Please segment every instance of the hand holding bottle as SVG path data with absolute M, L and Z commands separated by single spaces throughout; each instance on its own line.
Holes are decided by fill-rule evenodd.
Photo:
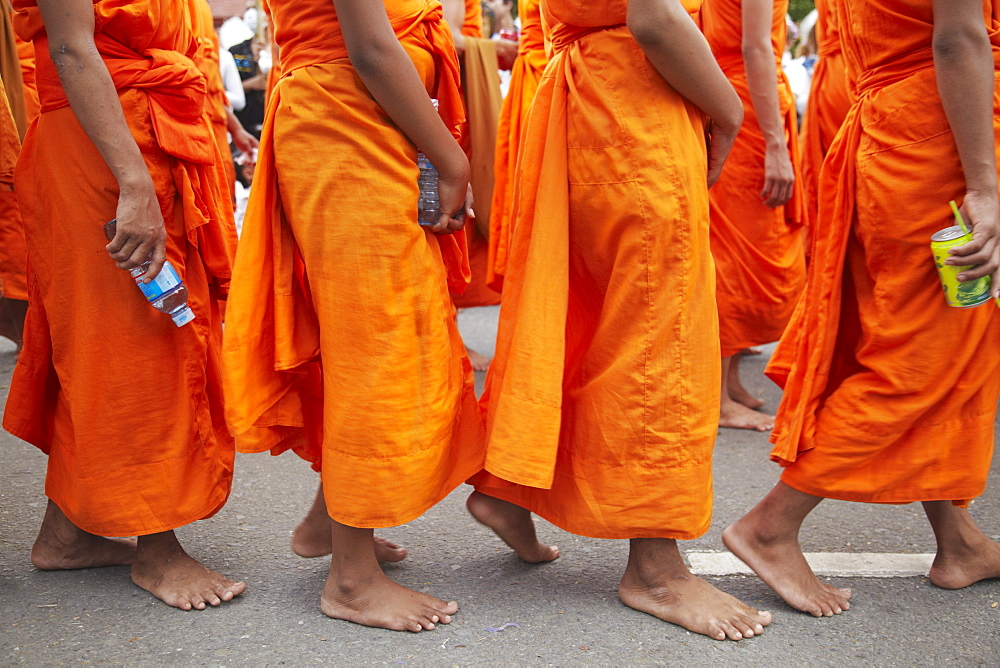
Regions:
M 105 248 L 120 269 L 130 270 L 143 264 L 148 260 L 149 266 L 141 281 L 148 283 L 158 275 L 166 258 L 166 232 L 156 192 L 149 174 L 145 173 L 137 184 L 127 184 L 122 186 L 118 203 L 116 219 L 116 231 L 113 238 Z

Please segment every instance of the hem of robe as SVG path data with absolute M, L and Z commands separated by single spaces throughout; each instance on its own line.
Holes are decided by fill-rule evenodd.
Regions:
M 981 496 L 985 488 L 960 490 L 956 493 L 949 490 L 927 490 L 921 494 L 897 495 L 890 493 L 867 494 L 862 492 L 855 492 L 823 489 L 821 485 L 809 484 L 810 479 L 801 480 L 793 473 L 793 469 L 789 468 L 784 471 L 780 477 L 781 482 L 802 493 L 827 499 L 888 505 L 905 505 L 916 502 L 935 501 L 949 501 L 959 507 L 967 508 L 971 500 Z
M 208 510 L 191 513 L 189 518 L 185 515 L 158 525 L 143 526 L 137 530 L 134 526 L 129 527 L 123 526 L 91 524 L 86 522 L 82 523 L 73 518 L 72 514 L 60 503 L 60 499 L 50 494 L 50 489 L 46 483 L 45 494 L 66 515 L 75 526 L 91 534 L 107 537 L 122 537 L 143 536 L 166 532 L 191 524 L 196 521 L 208 519 L 217 514 L 227 502 L 230 494 L 227 490 L 219 501 L 213 505 L 207 504 Z
M 859 469 L 848 478 L 851 483 L 866 482 L 869 489 L 861 490 L 850 489 L 848 485 L 829 482 L 830 476 L 815 473 L 815 458 L 825 458 L 827 450 L 820 446 L 800 450 L 794 462 L 784 460 L 772 453 L 771 458 L 784 468 L 780 480 L 801 492 L 816 496 L 847 501 L 892 504 L 905 504 L 915 502 L 949 500 L 965 508 L 970 499 L 980 496 L 985 489 L 989 473 L 988 463 L 980 479 L 957 483 L 953 482 L 922 488 L 914 484 L 900 484 L 910 480 L 919 482 L 920 478 L 906 472 L 924 470 L 938 478 L 941 474 L 941 463 L 930 458 L 921 470 L 917 465 L 903 472 L 899 480 L 883 479 L 876 489 L 871 489 L 872 478 L 863 474 L 867 470 L 879 470 L 892 467 L 877 463 Z M 995 411 L 968 418 L 912 428 L 903 434 L 891 435 L 884 440 L 904 444 L 891 446 L 897 451 L 906 449 L 905 440 L 918 440 L 938 443 L 950 441 L 956 444 L 951 450 L 959 450 L 963 444 L 987 441 L 992 443 Z M 839 428 L 846 432 L 840 439 L 852 439 L 852 431 L 861 439 L 871 439 L 872 434 L 844 423 Z M 811 440 L 823 442 L 823 434 L 818 434 Z M 960 467 L 954 465 L 953 470 L 961 474 Z M 989 463 L 993 456 L 984 458 Z
M 548 491 L 512 483 L 496 485 L 498 478 L 487 469 L 468 480 L 468 484 L 472 485 L 476 490 L 486 495 L 512 503 L 526 509 L 566 532 L 589 538 L 613 540 L 640 538 L 659 538 L 677 540 L 691 540 L 701 537 L 709 530 L 711 523 L 711 514 L 704 525 L 692 530 L 670 529 L 655 529 L 643 528 L 600 531 L 594 530 L 592 524 L 576 523 L 555 515 L 537 504 L 525 499 L 524 490 L 532 490 L 536 493 Z M 507 482 L 499 479 L 502 484 Z

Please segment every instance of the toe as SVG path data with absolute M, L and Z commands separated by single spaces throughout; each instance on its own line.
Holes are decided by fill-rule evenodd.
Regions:
M 726 621 L 727 622 L 721 622 L 717 625 L 723 630 L 725 636 L 732 640 L 741 640 L 743 637 L 742 633 L 730 622 Z

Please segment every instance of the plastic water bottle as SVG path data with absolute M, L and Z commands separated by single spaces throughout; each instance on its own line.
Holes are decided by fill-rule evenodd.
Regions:
M 147 300 L 156 310 L 170 315 L 175 325 L 179 327 L 188 323 L 195 319 L 195 315 L 187 303 L 188 295 L 188 290 L 169 260 L 164 263 L 158 275 L 148 283 L 144 283 L 143 279 L 150 266 L 150 259 L 138 266 L 129 270 L 131 275 Z M 116 218 L 103 226 L 106 238 L 111 242 L 116 234 Z
M 436 169 L 423 152 L 417 152 L 417 163 L 419 170 L 418 184 L 419 188 L 418 213 L 418 223 L 422 226 L 434 226 L 440 218 L 440 203 L 438 187 L 438 173 Z M 437 99 L 432 99 L 435 109 L 439 108 Z

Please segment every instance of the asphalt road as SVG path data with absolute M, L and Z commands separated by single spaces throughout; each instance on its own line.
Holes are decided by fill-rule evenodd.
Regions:
M 615 594 L 627 551 L 627 543 L 574 537 L 540 521 L 541 539 L 560 545 L 563 556 L 552 564 L 531 567 L 519 561 L 494 536 L 467 517 L 462 504 L 469 489 L 460 489 L 417 521 L 379 533 L 410 548 L 408 560 L 386 568 L 391 577 L 408 586 L 461 603 L 453 624 L 415 635 L 366 628 L 323 617 L 318 602 L 328 563 L 297 558 L 288 548 L 289 533 L 311 502 L 317 479 L 307 466 L 290 454 L 239 456 L 231 501 L 217 516 L 177 531 L 190 552 L 210 566 L 248 583 L 248 591 L 234 603 L 197 613 L 170 609 L 130 583 L 126 567 L 44 573 L 33 568 L 27 556 L 44 509 L 44 457 L 33 448 L 3 433 L 0 446 L 0 664 L 52 665 L 85 663 L 215 665 L 255 664 L 364 663 L 449 665 L 490 664 L 863 665 L 1000 665 L 1000 581 L 982 582 L 959 592 L 937 589 L 924 577 L 834 580 L 855 590 L 852 609 L 840 617 L 818 620 L 790 609 L 754 576 L 711 578 L 720 588 L 774 613 L 775 621 L 763 636 L 737 643 L 712 641 L 624 607 Z M 924 553 L 934 551 L 933 537 L 918 505 L 889 507 L 826 501 L 807 521 L 802 537 L 806 552 Z M 719 532 L 758 500 L 778 478 L 778 468 L 769 461 L 766 435 L 722 430 L 716 448 L 716 509 L 711 532 L 682 546 L 685 550 L 722 551 Z M 496 309 L 478 309 L 461 314 L 463 331 L 472 347 L 491 353 Z M 971 509 L 987 534 L 1000 540 L 1000 494 L 996 462 L 990 487 Z M 747 384 L 775 406 L 779 392 L 762 377 L 763 357 L 745 362 Z M 0 394 L 5 397 L 15 356 L 0 346 Z

